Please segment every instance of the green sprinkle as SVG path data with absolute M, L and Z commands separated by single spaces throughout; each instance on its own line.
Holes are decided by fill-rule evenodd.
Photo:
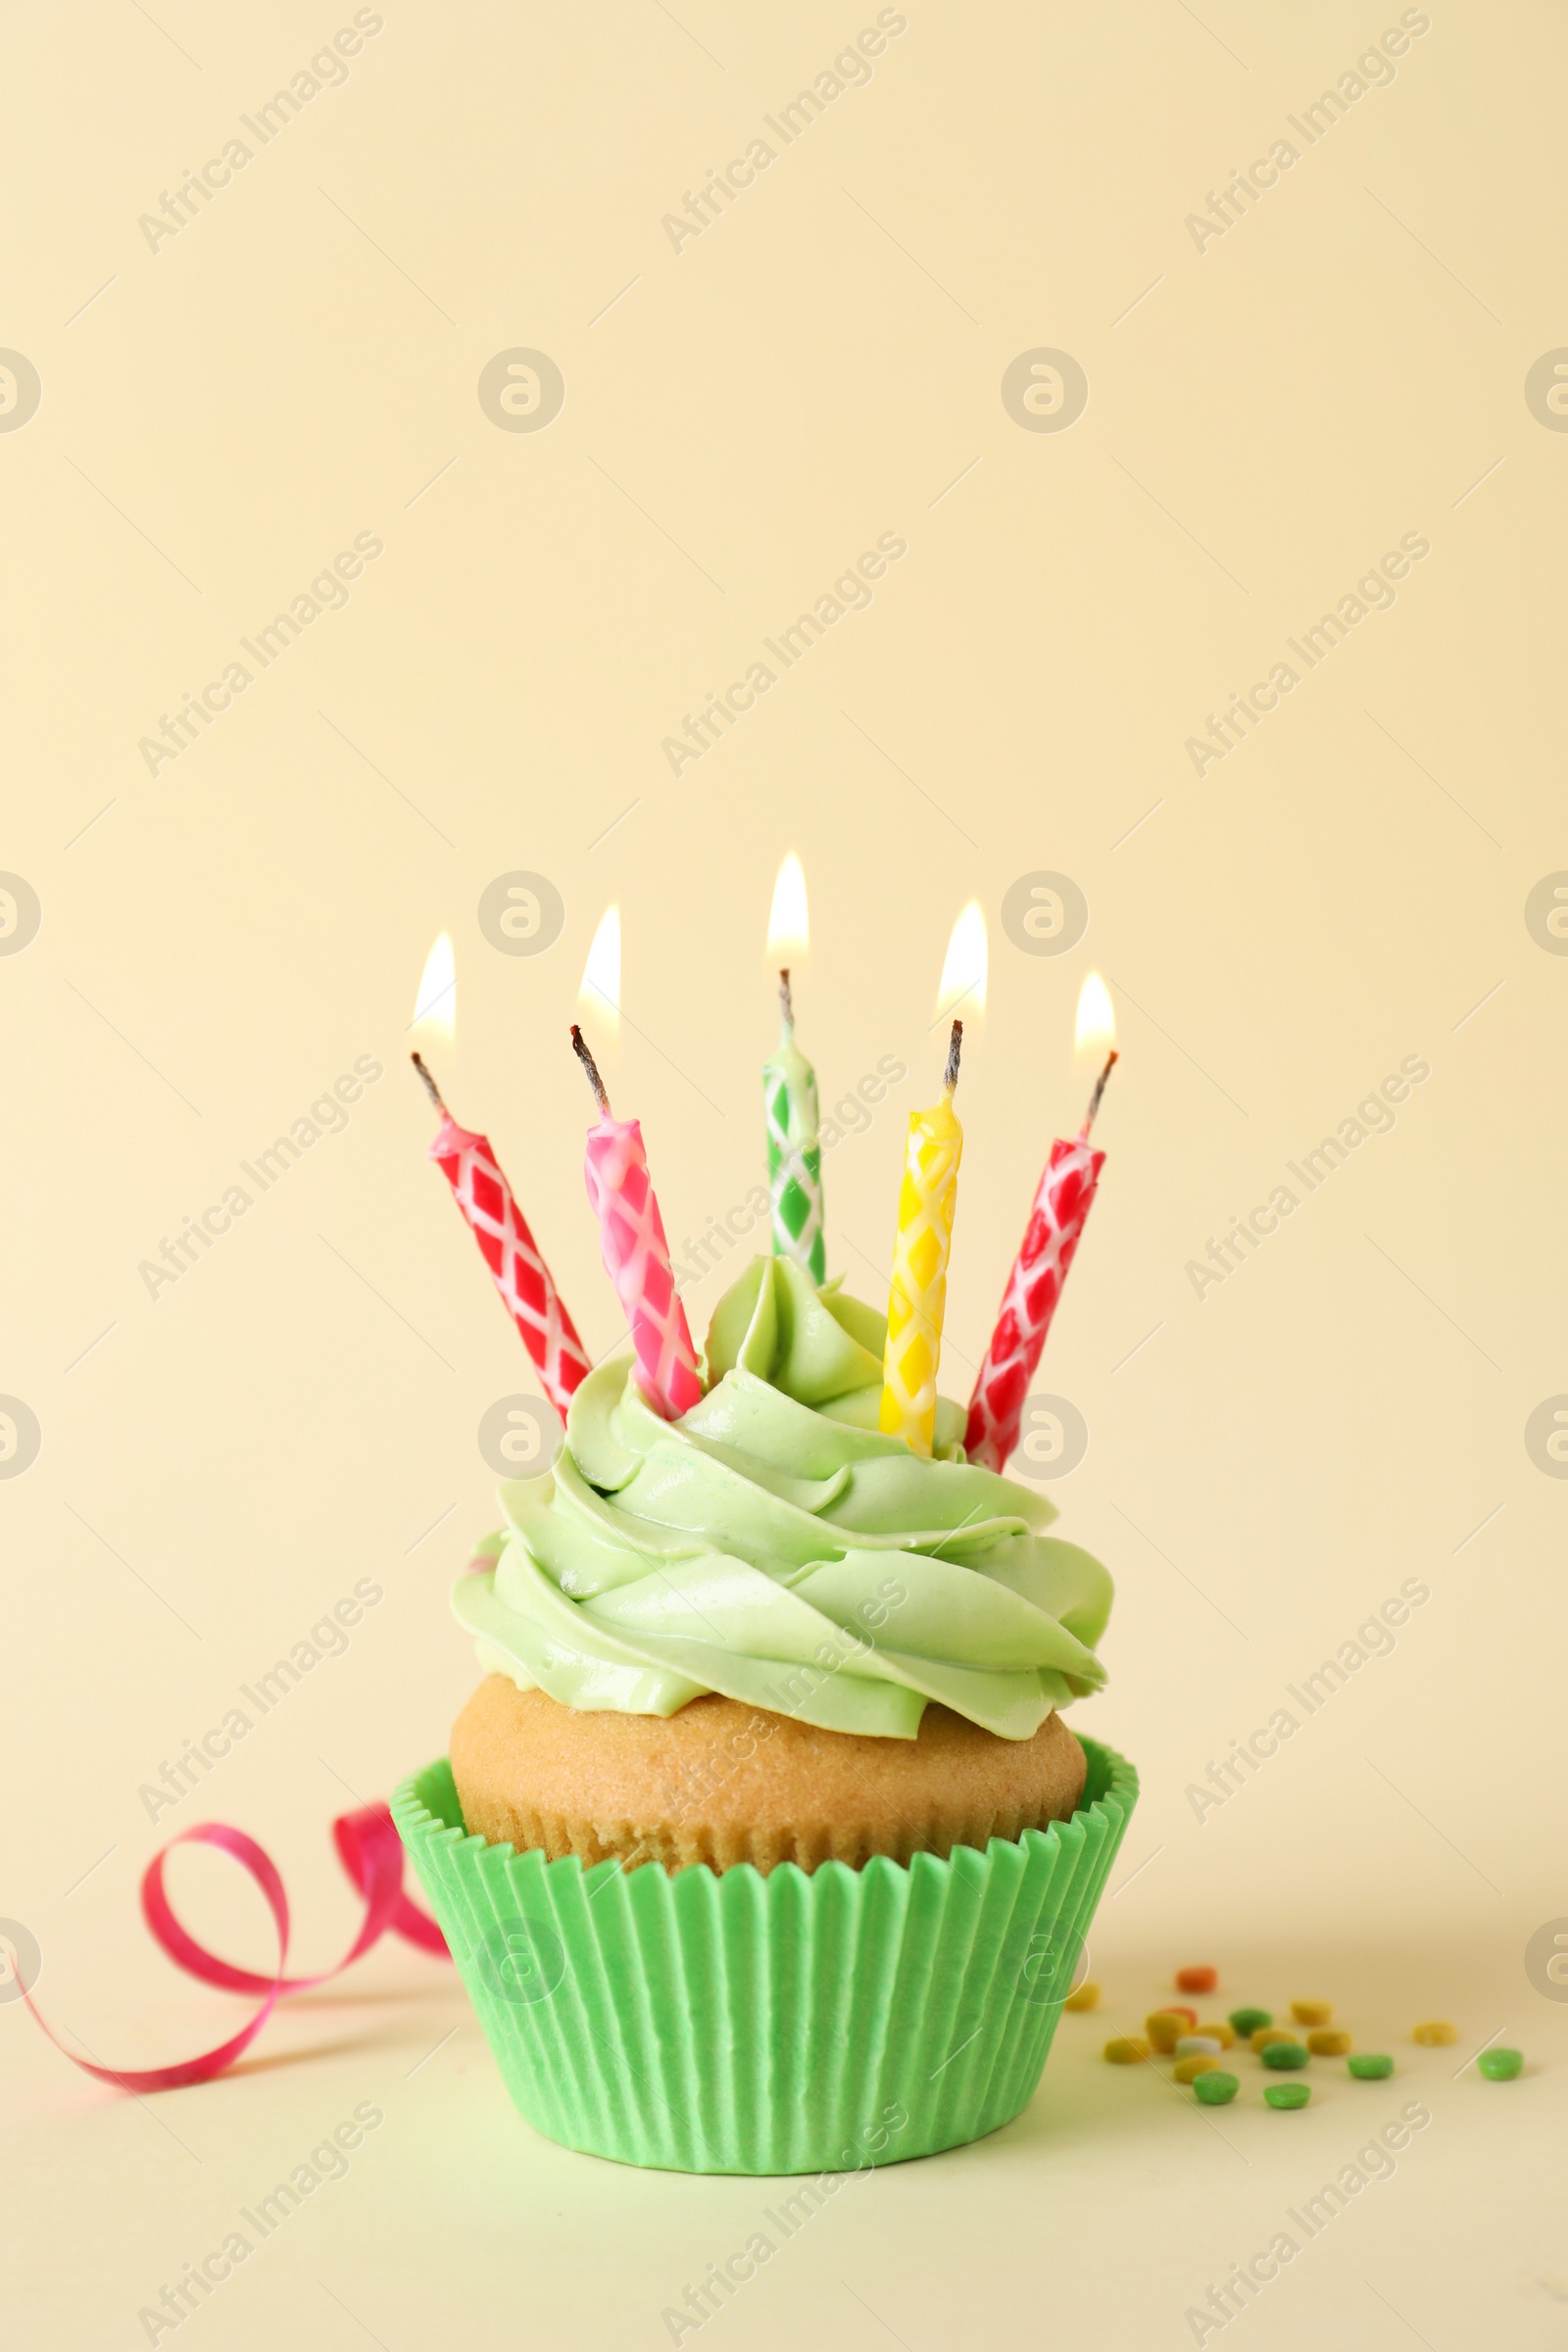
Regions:
M 1222 2105 L 1230 2103 L 1236 2096 L 1240 2086 L 1238 2078 L 1224 2071 L 1210 2070 L 1196 2077 L 1192 2086 L 1199 2101 L 1205 2104 Z
M 1494 2047 L 1481 2053 L 1477 2060 L 1478 2071 L 1485 2079 L 1493 2081 L 1509 2081 L 1519 2076 L 1523 2062 L 1522 2054 L 1517 2048 Z
M 1303 2044 L 1293 2041 L 1277 2041 L 1266 2043 L 1259 2054 L 1265 2066 L 1277 2071 L 1294 2071 L 1307 2065 L 1310 2054 Z
M 1244 2039 L 1250 2037 L 1252 2033 L 1273 2023 L 1272 2013 L 1260 2008 L 1250 2007 L 1241 2007 L 1230 2013 L 1229 2022 L 1239 2037 Z
M 1382 2080 L 1391 2076 L 1394 2070 L 1393 2056 L 1376 2053 L 1357 2053 L 1349 2056 L 1347 2061 L 1349 2074 L 1352 2078 L 1360 2080 Z
M 1297 2082 L 1266 2085 L 1263 2095 L 1265 2103 L 1274 2108 L 1287 2109 L 1302 2107 L 1308 2103 L 1311 2094 L 1308 2084 Z

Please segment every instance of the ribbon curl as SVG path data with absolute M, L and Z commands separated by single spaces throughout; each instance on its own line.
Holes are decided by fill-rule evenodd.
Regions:
M 149 1862 L 139 1886 L 143 1916 L 157 1943 L 176 1966 L 204 1983 L 231 1991 L 261 1996 L 261 2006 L 240 2031 L 213 2048 L 176 2064 L 136 2071 L 120 2071 L 83 2059 L 67 2047 L 40 2013 L 24 1985 L 21 1988 L 27 2010 L 50 2040 L 78 2068 L 100 2081 L 134 2093 L 173 2088 L 214 2079 L 233 2065 L 263 2029 L 282 1996 L 318 1986 L 341 1974 L 390 1932 L 436 1957 L 451 1957 L 440 1928 L 403 1892 L 403 1846 L 384 1801 L 338 1816 L 331 1828 L 340 1864 L 367 1907 L 359 1930 L 342 1961 L 314 1975 L 290 1978 L 285 1974 L 290 1933 L 289 1905 L 281 1878 L 266 1850 L 244 1833 L 218 1822 L 193 1826 L 170 1840 Z M 201 1945 L 177 1919 L 164 1887 L 166 1857 L 183 1843 L 206 1843 L 231 1855 L 246 1870 L 268 1903 L 278 1937 L 277 1971 L 270 1977 L 236 1967 Z

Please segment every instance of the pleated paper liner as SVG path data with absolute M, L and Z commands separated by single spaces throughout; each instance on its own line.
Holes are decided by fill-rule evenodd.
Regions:
M 938 1858 L 773 1870 L 591 1866 L 467 1836 L 446 1758 L 402 1784 L 392 1812 L 517 2108 L 538 2131 L 569 2147 L 636 2165 L 704 2173 L 765 2175 L 851 2170 L 924 2155 L 973 2140 L 1013 2119 L 1032 2095 L 1138 1788 L 1136 1771 L 1113 1750 L 1084 1739 L 1089 1778 L 1073 1819 Z

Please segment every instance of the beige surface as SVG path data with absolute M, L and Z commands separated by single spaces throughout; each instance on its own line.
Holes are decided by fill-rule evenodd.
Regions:
M 578 973 L 602 906 L 623 905 L 628 1013 L 616 1103 L 644 1120 L 677 1245 L 759 1177 L 758 1061 L 772 1034 L 760 932 L 780 855 L 807 865 L 818 943 L 800 1014 L 829 1103 L 894 1054 L 909 1080 L 828 1155 L 831 1261 L 873 1297 L 886 1273 L 901 1125 L 935 1076 L 927 1023 L 949 923 L 970 894 L 992 920 L 994 1009 L 964 1072 L 966 1152 L 950 1296 L 953 1390 L 979 1356 L 1046 1140 L 1077 1115 L 1066 1032 L 1092 960 L 1123 1011 L 1123 1062 L 1102 1118 L 1111 1154 L 1042 1380 L 1091 1431 L 1063 1530 L 1112 1563 L 1105 1697 L 1075 1711 L 1146 1775 L 1096 1961 L 1132 2021 L 1182 1958 L 1220 1956 L 1233 1979 L 1332 1991 L 1382 2031 L 1435 2013 L 1498 2028 L 1548 2070 L 1511 2087 L 1449 2082 L 1446 2052 L 1410 2056 L 1438 2124 L 1242 2324 L 1253 2345 L 1560 2341 L 1562 2015 L 1525 1978 L 1528 1937 L 1567 1910 L 1559 1829 L 1565 1488 L 1526 1451 L 1527 1417 L 1564 1389 L 1561 1048 L 1567 963 L 1526 927 L 1528 895 L 1566 865 L 1555 682 L 1567 442 L 1526 405 L 1527 371 L 1568 339 L 1561 299 L 1563 24 L 1546 5 L 1449 8 L 1258 203 L 1200 253 L 1183 224 L 1351 64 L 1398 9 L 1244 10 L 1225 0 L 1124 10 L 911 7 L 868 85 L 851 89 L 678 254 L 661 224 L 707 169 L 743 152 L 873 9 L 386 10 L 348 78 L 154 253 L 137 219 L 251 116 L 353 13 L 178 1 L 11 14 L 2 49 L 10 204 L 3 344 L 26 354 L 43 385 L 37 414 L 0 438 L 9 657 L 3 867 L 27 877 L 44 922 L 25 953 L 0 959 L 6 1109 L 1 1388 L 37 1415 L 43 1446 L 26 1475 L 0 1482 L 6 1785 L 14 1796 L 1 1906 L 44 1950 L 41 2000 L 108 2058 L 148 2065 L 233 2023 L 146 1953 L 135 1885 L 162 1837 L 207 1812 L 246 1825 L 276 1853 L 318 1964 L 352 1933 L 328 1817 L 438 1750 L 474 1674 L 445 1586 L 490 1518 L 476 1428 L 496 1399 L 533 1388 L 449 1200 L 403 1063 L 414 988 L 432 936 L 451 929 L 460 964 L 461 1037 L 438 1058 L 454 1106 L 489 1127 L 593 1348 L 616 1328 L 581 1193 L 582 1082 L 564 1046 Z M 388 2119 L 333 2183 L 186 2326 L 190 2342 L 413 2351 L 668 2340 L 660 2309 L 708 2263 L 743 2243 L 766 2191 L 617 2174 L 543 2146 L 506 2108 L 466 2013 L 416 1955 L 383 1955 L 279 2025 L 244 2077 L 141 2106 L 76 2076 L 13 2006 L 2 2017 L 9 2310 L 28 2341 L 138 2342 L 137 2307 L 246 2202 L 372 2098 Z M 1046 2091 L 997 2142 L 888 2175 L 805 2235 L 704 2339 L 1032 2346 L 1058 2305 L 1064 2341 L 1143 2347 L 1191 2340 L 1182 2313 L 1351 2153 L 1404 2084 L 1237 2117 L 1230 2148 L 1149 2079 L 1099 2067 L 1096 2021 L 1068 2019 Z M 907 543 L 849 614 L 678 781 L 661 742 L 885 533 Z M 368 1578 L 384 1595 L 196 1792 L 154 1824 L 138 1799 L 186 1741 Z M 1431 545 L 1376 612 L 1200 778 L 1185 743 L 1408 533 Z M 175 1286 L 149 1298 L 137 1267 L 368 1055 L 387 1073 Z M 1412 1055 L 1432 1075 L 1238 1270 L 1200 1300 L 1183 1271 Z M 326 612 L 172 764 L 137 754 L 359 534 L 384 549 Z M 1412 1579 L 1431 1596 L 1201 1822 L 1185 1793 Z M 498 954 L 475 909 L 498 875 L 537 871 L 565 905 L 560 942 L 535 959 Z M 1057 959 L 1010 945 L 999 920 L 1017 877 L 1047 868 L 1077 882 L 1087 936 Z M 1019 355 L 1060 348 L 1082 364 L 1086 413 L 1060 433 L 1020 430 L 999 396 Z M 500 431 L 475 386 L 496 355 L 549 354 L 567 384 L 549 428 Z M 267 1930 L 217 1857 L 179 1857 L 192 1911 L 257 1966 Z

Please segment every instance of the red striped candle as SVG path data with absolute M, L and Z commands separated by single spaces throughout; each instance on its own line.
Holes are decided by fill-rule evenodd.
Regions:
M 590 1369 L 589 1359 L 487 1137 L 464 1129 L 453 1119 L 419 1054 L 412 1057 L 442 1118 L 428 1154 L 442 1169 L 550 1398 L 564 1421 L 572 1394 Z
M 1001 1474 L 1018 1442 L 1023 1406 L 1095 1195 L 1105 1154 L 1090 1145 L 1090 1129 L 1116 1054 L 1112 1051 L 1102 1070 L 1079 1137 L 1054 1141 L 969 1405 L 964 1446 L 969 1459 Z

